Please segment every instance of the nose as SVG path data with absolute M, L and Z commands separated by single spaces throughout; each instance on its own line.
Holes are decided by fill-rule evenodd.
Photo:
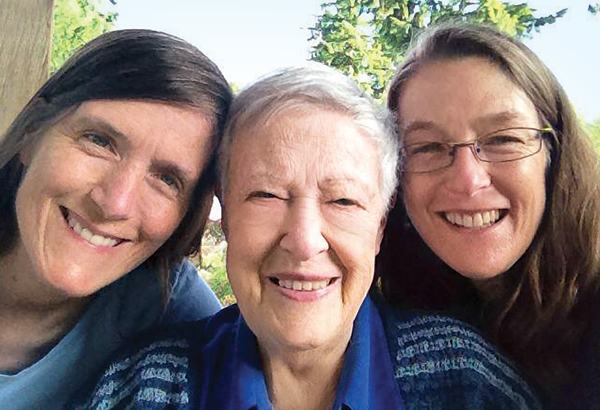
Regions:
M 323 234 L 323 225 L 322 216 L 318 204 L 295 203 L 289 206 L 288 213 L 286 217 L 285 232 L 280 242 L 280 246 L 300 261 L 307 261 L 319 254 L 329 249 L 329 244 Z
M 452 191 L 470 196 L 474 195 L 480 190 L 487 187 L 491 184 L 491 178 L 484 163 L 481 162 L 475 155 L 473 145 L 465 145 L 461 146 L 455 146 L 453 162 L 448 171 L 447 187 Z
M 140 178 L 135 171 L 126 167 L 120 167 L 107 172 L 96 184 L 91 190 L 89 196 L 99 212 L 104 218 L 117 220 L 126 219 L 131 215 L 133 210 L 136 205 Z

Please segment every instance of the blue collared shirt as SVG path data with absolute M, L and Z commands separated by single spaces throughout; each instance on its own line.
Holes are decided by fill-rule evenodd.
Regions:
M 361 307 L 355 320 L 352 336 L 347 349 L 334 403 L 332 410 L 379 410 L 403 409 L 399 391 L 394 378 L 389 352 L 381 318 L 377 309 L 368 296 Z M 233 337 L 221 334 L 224 343 L 212 343 L 210 348 L 204 349 L 203 358 L 206 373 L 204 377 L 219 380 L 218 384 L 212 382 L 210 391 L 203 391 L 202 408 L 236 410 L 268 410 L 272 409 L 268 395 L 259 355 L 256 338 L 248 327 L 235 306 L 237 318 L 233 323 L 211 323 L 209 327 L 226 327 Z M 220 361 L 224 358 L 229 358 L 225 364 Z
M 152 333 L 148 342 L 148 334 L 141 337 L 142 345 L 134 344 L 108 367 L 93 393 L 87 395 L 81 403 L 74 403 L 76 409 L 101 409 L 122 408 L 147 409 L 272 410 L 261 362 L 257 340 L 243 319 L 237 306 L 232 306 L 205 320 L 182 324 Z M 353 331 L 346 353 L 333 407 L 334 410 L 404 410 L 396 382 L 381 317 L 374 303 L 368 297 L 363 303 L 354 322 Z

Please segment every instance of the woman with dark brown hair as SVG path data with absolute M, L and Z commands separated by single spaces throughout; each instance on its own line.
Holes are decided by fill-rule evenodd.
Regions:
M 489 27 L 457 23 L 427 30 L 411 49 L 392 82 L 387 106 L 396 114 L 404 159 L 397 202 L 390 214 L 378 262 L 381 289 L 387 300 L 397 306 L 434 310 L 457 316 L 476 325 L 520 365 L 545 394 L 547 404 L 581 409 L 596 406 L 600 399 L 600 304 L 598 295 L 600 262 L 600 188 L 597 157 L 587 136 L 580 128 L 564 90 L 543 63 L 522 43 Z
M 20 409 L 43 408 L 63 408 L 66 401 L 128 336 L 153 325 L 201 318 L 216 312 L 221 305 L 185 256 L 198 248 L 213 197 L 214 155 L 232 96 L 229 85 L 213 62 L 189 43 L 168 34 L 145 30 L 125 30 L 107 33 L 88 43 L 42 86 L 10 126 L 0 143 L 0 408 Z

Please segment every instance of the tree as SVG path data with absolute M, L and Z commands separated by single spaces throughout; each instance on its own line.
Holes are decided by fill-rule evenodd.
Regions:
M 193 260 L 201 276 L 205 279 L 220 301 L 225 307 L 236 302 L 226 272 L 226 252 L 227 244 L 222 230 L 220 221 L 213 221 L 209 220 L 202 239 L 201 259 L 195 258 Z
M 109 31 L 113 28 L 117 15 L 115 12 L 103 12 L 102 10 L 106 7 L 105 0 L 55 0 L 52 31 L 52 41 L 50 63 L 50 68 L 51 72 L 55 72 L 77 49 L 99 35 Z M 115 4 L 114 0 L 110 0 L 111 4 Z
M 590 123 L 582 122 L 583 129 L 584 129 L 592 141 L 597 152 L 600 154 L 600 117 L 594 122 Z
M 514 5 L 498 0 L 480 0 L 476 1 L 458 0 L 335 0 L 322 5 L 323 13 L 319 18 L 314 28 L 311 28 L 312 35 L 310 40 L 316 43 L 311 52 L 311 59 L 334 67 L 349 75 L 376 98 L 382 98 L 386 85 L 405 54 L 411 40 L 417 32 L 430 24 L 447 20 L 460 20 L 492 23 L 507 33 L 520 37 L 527 36 L 544 25 L 553 23 L 565 14 L 568 9 L 562 9 L 554 14 L 542 17 L 535 17 L 531 8 L 526 3 Z

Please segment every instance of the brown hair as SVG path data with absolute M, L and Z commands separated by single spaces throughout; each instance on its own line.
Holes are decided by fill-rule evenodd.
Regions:
M 164 33 L 147 30 L 121 30 L 107 33 L 98 37 L 85 45 L 60 68 L 36 93 L 13 122 L 0 142 L 0 256 L 7 253 L 15 244 L 18 234 L 14 203 L 24 170 L 19 158 L 20 151 L 44 136 L 45 132 L 67 114 L 75 110 L 82 102 L 101 99 L 126 100 L 151 100 L 198 108 L 212 120 L 212 159 L 203 172 L 200 179 L 191 196 L 188 209 L 182 221 L 170 238 L 146 262 L 157 270 L 160 282 L 167 297 L 170 290 L 169 270 L 185 256 L 199 249 L 204 228 L 212 202 L 216 174 L 214 154 L 221 138 L 222 130 L 232 97 L 230 87 L 216 65 L 195 47 L 179 38 Z
M 514 359 L 541 385 L 550 389 L 569 374 L 569 365 L 578 344 L 582 341 L 588 325 L 585 315 L 597 296 L 600 265 L 600 190 L 597 166 L 598 160 L 589 139 L 581 129 L 564 91 L 556 79 L 534 53 L 520 42 L 490 27 L 465 23 L 452 23 L 427 30 L 412 48 L 393 79 L 387 104 L 401 122 L 399 100 L 405 84 L 424 65 L 434 60 L 480 57 L 493 62 L 517 85 L 524 91 L 538 110 L 542 122 L 553 127 L 556 136 L 547 140 L 550 153 L 550 162 L 546 177 L 546 209 L 537 233 L 527 251 L 510 270 L 489 281 L 484 289 L 476 292 L 470 281 L 451 269 L 432 252 L 409 224 L 400 189 L 397 204 L 390 214 L 380 254 L 377 261 L 381 289 L 388 301 L 395 305 L 433 309 L 459 314 L 478 323 L 499 346 Z

